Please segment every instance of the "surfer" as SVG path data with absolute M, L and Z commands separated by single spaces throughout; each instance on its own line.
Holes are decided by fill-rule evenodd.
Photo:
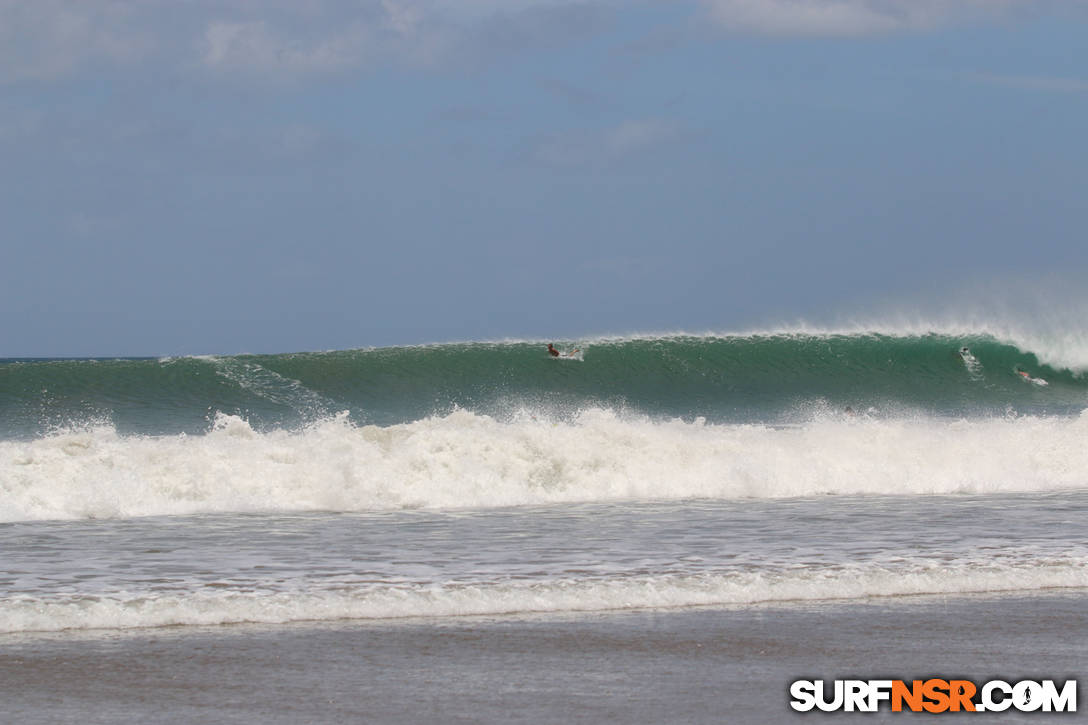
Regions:
M 580 353 L 580 349 L 577 348 L 568 352 L 562 352 L 555 348 L 553 344 L 549 342 L 548 347 L 548 352 L 551 357 L 574 358 Z
M 1048 386 L 1048 382 L 1042 378 L 1034 377 L 1017 365 L 1016 373 L 1028 382 L 1040 386 Z

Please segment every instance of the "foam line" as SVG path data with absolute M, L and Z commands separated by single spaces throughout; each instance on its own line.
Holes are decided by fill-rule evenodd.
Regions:
M 59 433 L 31 441 L 0 441 L 0 521 L 108 518 L 224 512 L 321 511 L 351 512 L 413 508 L 482 508 L 561 503 L 700 498 L 725 499 L 872 494 L 914 495 L 1084 489 L 1088 484 L 1088 413 L 1075 417 L 1032 417 L 952 420 L 927 418 L 880 420 L 834 416 L 792 427 L 653 420 L 590 407 L 564 423 L 527 410 L 505 422 L 466 410 L 387 427 L 353 425 L 343 413 L 298 431 L 257 432 L 240 416 L 219 415 L 208 434 L 192 436 L 122 436 L 109 426 Z
M 375 620 L 410 617 L 437 617 L 602 611 L 637 608 L 664 608 L 826 600 L 842 600 L 934 594 L 1000 593 L 1088 587 L 1088 561 L 1078 559 L 1011 566 L 980 566 L 938 564 L 898 568 L 858 566 L 819 570 L 803 569 L 781 572 L 639 577 L 601 580 L 567 580 L 540 582 L 498 582 L 472 585 L 374 586 L 350 590 L 289 593 L 271 593 L 201 590 L 167 595 L 125 594 L 102 596 L 73 595 L 43 599 L 16 597 L 0 600 L 2 632 L 43 632 L 76 629 L 130 629 L 181 625 L 200 626 L 239 623 L 278 623 L 348 619 Z

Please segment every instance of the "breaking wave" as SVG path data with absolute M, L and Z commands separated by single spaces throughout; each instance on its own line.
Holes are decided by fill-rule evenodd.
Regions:
M 355 512 L 420 508 L 483 508 L 578 502 L 805 497 L 832 494 L 913 495 L 1068 490 L 1088 487 L 1088 413 L 1072 417 L 1016 416 L 954 420 L 924 416 L 889 418 L 831 412 L 792 426 L 710 423 L 703 420 L 660 420 L 605 408 L 587 408 L 566 419 L 524 409 L 503 420 L 464 410 L 392 426 L 355 425 L 345 413 L 296 430 L 257 431 L 241 417 L 220 414 L 205 435 L 125 436 L 108 426 L 61 432 L 29 441 L 0 441 L 0 521 L 104 518 L 225 512 L 319 511 Z

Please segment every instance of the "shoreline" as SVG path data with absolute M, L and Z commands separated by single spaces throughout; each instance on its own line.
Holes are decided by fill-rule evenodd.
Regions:
M 28 723 L 184 722 L 198 719 L 238 723 L 355 722 L 587 722 L 779 722 L 805 716 L 788 708 L 788 685 L 794 679 L 958 677 L 979 682 L 991 679 L 1073 679 L 1088 660 L 1088 640 L 1069 635 L 1088 630 L 1088 590 L 1031 594 L 927 596 L 771 604 L 741 607 L 627 610 L 578 614 L 553 614 L 255 625 L 5 635 L 0 638 L 0 681 L 5 682 L 4 705 L 13 721 Z M 1046 721 L 1047 713 L 1002 713 L 1001 723 Z

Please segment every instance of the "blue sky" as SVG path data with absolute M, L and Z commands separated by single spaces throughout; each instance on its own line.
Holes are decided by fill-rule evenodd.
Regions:
M 151 355 L 289 351 L 503 337 L 576 339 L 586 335 L 677 330 L 738 330 L 800 319 L 827 321 L 887 304 L 931 301 L 950 289 L 1002 280 L 1058 279 L 1075 287 L 1088 273 L 1088 2 L 1077 0 L 667 0 L 648 2 L 529 0 L 282 0 L 222 2 L 0 0 L 0 253 L 0 356 Z

